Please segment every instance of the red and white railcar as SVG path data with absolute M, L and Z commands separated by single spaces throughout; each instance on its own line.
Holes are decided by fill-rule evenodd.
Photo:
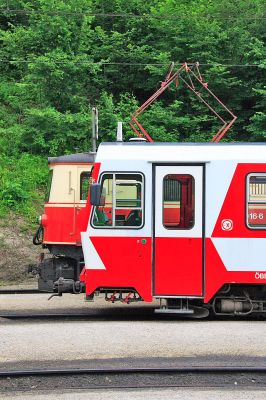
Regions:
M 161 312 L 207 315 L 210 308 L 217 314 L 246 314 L 266 311 L 266 143 L 245 144 L 137 143 L 117 143 L 102 143 L 98 150 L 92 178 L 95 183 L 91 187 L 87 230 L 81 233 L 85 265 L 80 278 L 85 284 L 87 300 L 93 298 L 94 293 L 104 292 L 110 301 L 121 300 L 125 302 L 140 300 L 150 302 L 156 298 L 161 299 Z

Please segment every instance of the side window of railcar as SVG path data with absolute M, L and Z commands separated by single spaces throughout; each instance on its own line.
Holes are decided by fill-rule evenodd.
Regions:
M 91 174 L 89 171 L 85 171 L 80 174 L 80 200 L 83 201 L 87 200 L 88 192 L 90 184 L 90 178 Z
M 143 199 L 144 195 L 143 186 L 143 178 L 141 174 L 123 174 L 114 173 L 110 174 L 104 174 L 102 178 L 102 205 L 95 207 L 92 222 L 94 227 L 115 228 L 131 228 L 135 229 L 141 227 L 143 222 Z
M 169 174 L 164 177 L 163 184 L 163 224 L 166 229 L 191 229 L 194 225 L 194 216 L 195 212 L 194 197 L 195 197 L 194 190 L 194 179 L 191 175 Z
M 247 183 L 246 187 L 247 193 L 247 226 L 252 229 L 266 229 L 266 173 L 252 173 L 247 176 Z

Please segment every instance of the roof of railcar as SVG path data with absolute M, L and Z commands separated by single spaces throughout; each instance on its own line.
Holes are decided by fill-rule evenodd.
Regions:
M 90 163 L 94 163 L 95 157 L 95 153 L 89 152 L 87 153 L 78 153 L 53 157 L 48 157 L 48 164 L 62 163 L 67 164 L 76 164 L 85 163 L 83 164 Z
M 217 160 L 256 161 L 266 161 L 266 143 L 175 143 L 143 142 L 113 142 L 111 143 L 102 143 L 99 147 L 97 152 L 96 161 L 113 160 L 137 161 L 158 162 L 205 162 Z

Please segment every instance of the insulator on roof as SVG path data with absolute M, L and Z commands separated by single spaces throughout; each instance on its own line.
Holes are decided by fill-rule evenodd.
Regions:
M 122 122 L 118 122 L 117 129 L 117 142 L 122 142 L 123 140 L 122 124 Z
M 133 137 L 129 139 L 129 142 L 147 142 L 147 139 L 143 137 Z

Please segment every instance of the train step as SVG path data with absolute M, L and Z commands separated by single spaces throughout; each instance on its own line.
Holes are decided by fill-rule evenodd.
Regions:
M 160 309 L 155 309 L 154 312 L 160 314 L 183 314 L 181 315 L 188 314 L 194 314 L 194 310 L 190 309 L 168 308 L 158 308 Z
M 186 316 L 192 318 L 204 318 L 208 317 L 209 313 L 209 311 L 207 308 L 195 306 L 190 306 L 190 308 L 171 308 L 163 307 L 153 310 L 157 314 L 178 315 Z

